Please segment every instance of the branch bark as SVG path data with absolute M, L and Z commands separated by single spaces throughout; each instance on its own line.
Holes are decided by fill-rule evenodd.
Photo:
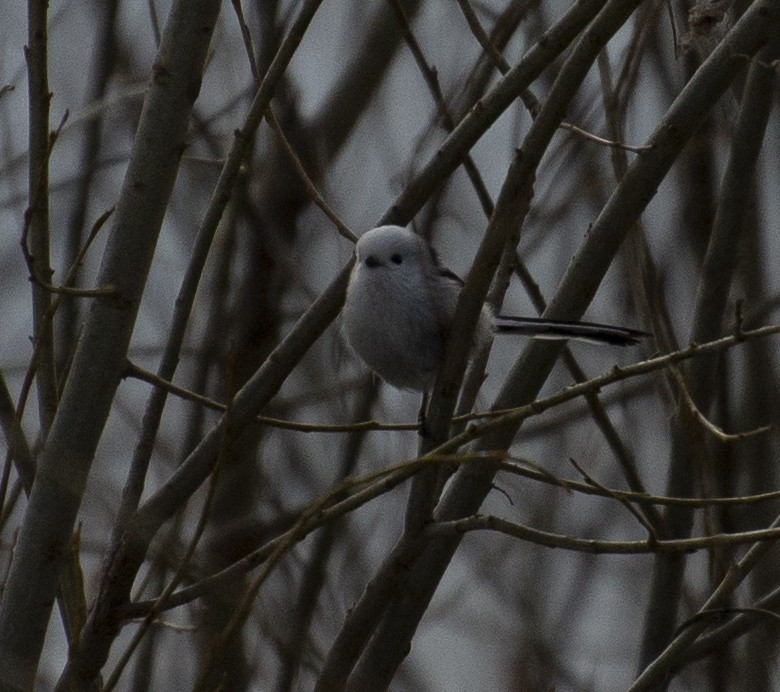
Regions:
M 762 51 L 752 63 L 734 136 L 732 151 L 724 173 L 716 216 L 705 258 L 698 290 L 691 341 L 701 342 L 709 340 L 721 333 L 730 290 L 740 251 L 744 220 L 751 202 L 752 182 L 773 101 L 773 86 L 776 75 L 768 66 L 780 53 L 780 41 L 775 40 Z M 686 562 L 685 555 L 671 557 L 657 556 L 654 566 L 648 612 L 645 628 L 640 670 L 648 666 L 666 647 L 673 636 Z M 673 421 L 673 440 L 667 493 L 687 497 L 693 492 L 697 471 L 707 454 L 701 428 L 688 409 L 683 396 Z M 694 403 L 706 417 L 713 400 L 719 358 L 709 354 L 690 363 L 687 374 L 687 386 Z M 665 517 L 666 537 L 680 538 L 690 534 L 694 516 L 686 508 L 669 508 Z M 691 628 L 684 635 L 690 636 Z
M 23 242 L 29 242 L 29 251 L 34 261 L 31 269 L 34 277 L 45 283 L 49 283 L 52 273 L 50 262 L 49 201 L 49 161 L 50 157 L 49 122 L 51 97 L 48 81 L 48 0 L 30 0 L 28 4 L 28 44 L 25 50 L 28 73 L 29 135 L 28 205 L 25 221 L 28 232 Z M 57 406 L 57 380 L 54 359 L 54 344 L 51 323 L 45 316 L 50 306 L 51 296 L 37 281 L 32 281 L 33 310 L 33 334 L 39 350 L 36 379 L 41 423 L 44 438 L 50 428 Z
M 603 209 L 565 275 L 558 292 L 544 316 L 554 318 L 579 318 L 595 293 L 627 232 L 645 208 L 685 145 L 714 104 L 744 68 L 745 55 L 753 55 L 768 39 L 780 23 L 780 2 L 756 2 L 712 53 L 672 105 L 651 139 L 652 148 L 638 157 Z M 368 675 L 374 670 L 379 672 L 371 676 L 380 686 L 388 684 L 396 667 L 408 651 L 411 639 L 459 542 L 457 537 L 431 543 L 424 554 L 409 571 L 403 593 L 389 608 L 384 626 L 372 641 L 358 669 Z M 541 341 L 529 345 L 519 359 L 495 403 L 497 407 L 520 405 L 531 401 L 540 389 L 557 358 L 559 350 Z M 435 514 L 437 520 L 451 520 L 475 513 L 492 486 L 494 469 L 481 465 L 463 468 L 456 475 Z M 507 448 L 517 432 L 515 428 L 485 437 L 478 449 L 502 450 Z
M 130 338 L 168 200 L 174 184 L 185 143 L 188 118 L 199 89 L 206 56 L 220 4 L 217 0 L 198 0 L 194 2 L 177 2 L 173 7 L 155 66 L 108 244 L 104 254 L 97 285 L 114 285 L 121 299 L 97 299 L 91 304 L 74 363 L 44 447 L 0 610 L 0 681 L 5 689 L 32 689 L 60 572 L 96 448 L 122 374 Z

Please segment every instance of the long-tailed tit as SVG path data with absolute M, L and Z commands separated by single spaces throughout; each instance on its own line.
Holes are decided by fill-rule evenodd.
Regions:
M 459 277 L 441 265 L 434 251 L 421 236 L 399 226 L 380 226 L 363 234 L 356 245 L 356 262 L 350 278 L 343 314 L 344 329 L 349 344 L 366 365 L 389 384 L 403 389 L 429 391 L 444 356 L 445 342 L 463 283 Z M 576 339 L 623 346 L 636 343 L 647 333 L 632 329 L 585 322 L 556 321 L 539 318 L 493 316 L 487 307 L 483 309 L 476 331 L 475 343 L 484 343 L 492 333 L 510 333 L 548 339 Z

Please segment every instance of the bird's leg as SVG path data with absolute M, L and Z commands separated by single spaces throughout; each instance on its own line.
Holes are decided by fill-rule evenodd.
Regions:
M 431 436 L 427 426 L 426 414 L 429 397 L 428 391 L 426 389 L 423 393 L 421 405 L 418 415 L 418 435 L 422 438 L 430 438 Z

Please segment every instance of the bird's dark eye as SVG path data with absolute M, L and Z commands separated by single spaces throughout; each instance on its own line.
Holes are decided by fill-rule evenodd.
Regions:
M 391 260 L 394 264 L 399 265 L 402 263 L 403 259 L 402 255 L 398 253 L 396 253 L 391 256 Z
M 377 268 L 380 264 L 379 260 L 373 255 L 369 255 L 365 261 L 365 265 L 370 268 Z

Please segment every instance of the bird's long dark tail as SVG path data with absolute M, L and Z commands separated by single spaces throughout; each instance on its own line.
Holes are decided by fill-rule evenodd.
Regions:
M 645 331 L 597 323 L 575 321 L 553 320 L 542 318 L 503 316 L 495 317 L 494 328 L 496 333 L 518 334 L 536 338 L 551 339 L 573 339 L 595 343 L 625 346 L 638 343 L 643 337 L 650 336 Z

